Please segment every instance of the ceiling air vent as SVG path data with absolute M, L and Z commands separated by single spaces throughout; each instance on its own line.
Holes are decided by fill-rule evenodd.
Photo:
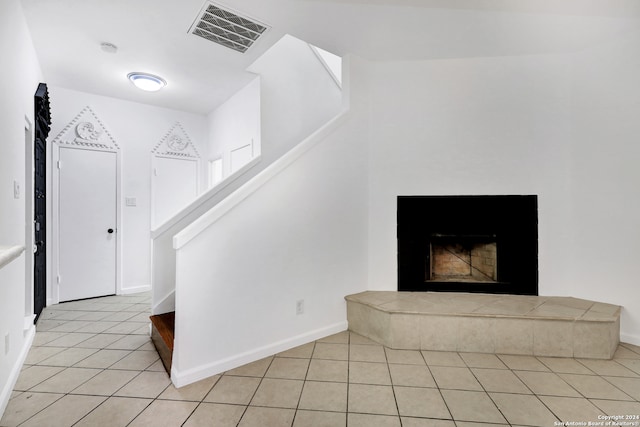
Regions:
M 249 49 L 252 45 L 268 28 L 264 25 L 256 22 L 250 19 L 224 9 L 218 5 L 211 3 L 206 3 L 201 13 L 190 30 L 190 33 L 201 37 L 229 48 L 243 53 Z

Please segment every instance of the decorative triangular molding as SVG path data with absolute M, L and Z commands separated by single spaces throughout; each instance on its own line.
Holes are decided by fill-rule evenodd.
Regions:
M 191 140 L 182 126 L 179 122 L 176 122 L 156 146 L 153 150 L 152 153 L 156 155 L 180 158 L 190 158 L 199 159 L 200 157 L 195 147 L 192 143 Z
M 61 145 L 86 147 L 97 149 L 119 150 L 119 146 L 101 121 L 90 107 L 86 106 L 55 138 L 53 142 Z

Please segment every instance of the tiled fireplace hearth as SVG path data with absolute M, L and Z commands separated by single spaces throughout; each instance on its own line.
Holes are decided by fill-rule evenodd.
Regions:
M 469 293 L 368 291 L 346 297 L 347 305 L 347 316 L 350 330 L 394 349 L 406 349 L 509 354 L 560 357 L 611 359 L 619 343 L 620 316 L 621 307 L 614 305 L 567 297 L 550 297 Z

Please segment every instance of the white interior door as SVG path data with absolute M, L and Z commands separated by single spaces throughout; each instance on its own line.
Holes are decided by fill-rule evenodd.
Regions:
M 108 295 L 116 293 L 116 275 L 117 191 L 117 154 L 113 152 L 66 148 L 61 147 L 59 151 L 60 166 L 59 175 L 59 301 L 66 301 Z
M 154 192 L 153 211 L 153 218 L 154 228 L 160 225 L 170 218 L 195 199 L 198 194 L 198 165 L 197 160 L 168 158 L 164 157 L 154 157 L 154 164 L 153 189 Z

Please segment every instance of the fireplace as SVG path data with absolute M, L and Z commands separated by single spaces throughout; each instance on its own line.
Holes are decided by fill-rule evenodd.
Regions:
M 398 291 L 437 291 L 499 293 L 529 295 L 538 295 L 537 235 L 537 196 L 506 195 L 502 196 L 398 196 Z

